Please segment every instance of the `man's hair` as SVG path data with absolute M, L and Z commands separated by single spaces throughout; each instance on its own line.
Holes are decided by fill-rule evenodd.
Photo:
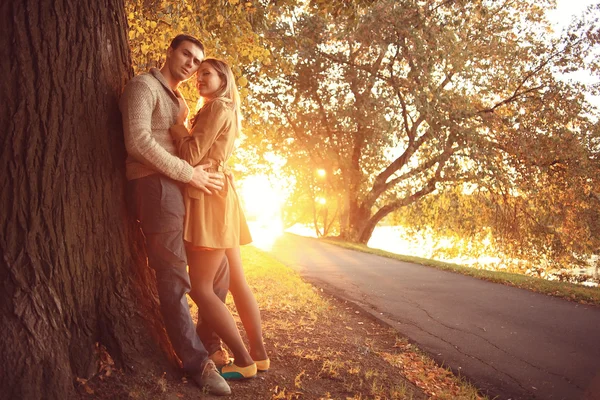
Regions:
M 204 54 L 204 46 L 201 41 L 196 38 L 192 36 L 183 34 L 179 34 L 171 41 L 170 46 L 173 50 L 177 49 L 182 42 L 187 41 L 188 41 L 194 44 L 199 47 L 202 51 Z

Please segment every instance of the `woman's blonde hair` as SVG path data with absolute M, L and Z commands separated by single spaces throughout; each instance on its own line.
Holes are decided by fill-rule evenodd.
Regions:
M 234 75 L 230 66 L 225 61 L 214 58 L 207 58 L 202 61 L 201 65 L 207 63 L 215 69 L 222 81 L 222 85 L 214 94 L 213 99 L 224 98 L 231 101 L 236 118 L 238 133 L 240 132 L 242 127 L 241 123 L 240 96 L 236 84 Z M 203 105 L 204 101 L 200 104 Z

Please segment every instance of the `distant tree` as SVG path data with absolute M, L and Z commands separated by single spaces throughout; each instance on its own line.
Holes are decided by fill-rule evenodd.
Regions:
M 581 35 L 568 34 L 554 39 L 544 15 L 551 1 L 406 1 L 346 2 L 329 13 L 306 8 L 286 17 L 264 37 L 272 42 L 273 72 L 252 87 L 253 108 L 262 110 L 264 118 L 254 121 L 253 138 L 270 138 L 271 151 L 279 152 L 290 160 L 290 165 L 332 170 L 331 191 L 341 197 L 340 235 L 349 240 L 366 244 L 378 222 L 394 211 L 452 187 L 470 182 L 496 194 L 526 193 L 554 176 L 550 171 L 560 165 L 569 169 L 568 175 L 585 180 L 591 170 L 589 134 L 595 131 L 592 117 L 596 111 L 585 101 L 581 85 L 559 81 L 553 73 L 586 67 L 597 70 L 597 63 L 588 57 L 598 39 L 597 24 L 591 18 L 579 27 Z
M 325 169 L 293 164 L 293 160 L 289 159 L 284 170 L 293 170 L 293 178 L 291 182 L 287 179 L 282 180 L 290 183 L 283 189 L 288 191 L 289 195 L 283 207 L 283 219 L 285 227 L 290 227 L 297 223 L 312 227 L 317 237 L 329 236 L 339 232 L 339 212 L 341 208 L 341 200 L 332 189 L 331 181 Z
M 393 213 L 390 221 L 405 228 L 407 237 L 418 237 L 424 233 L 431 233 L 433 254 L 442 258 L 491 256 L 500 258 L 508 268 L 545 270 L 569 268 L 578 264 L 587 265 L 592 255 L 600 252 L 600 198 L 593 192 L 591 183 L 578 177 L 563 176 L 544 179 L 526 193 L 501 194 L 492 192 L 482 187 L 476 189 L 458 186 L 434 196 L 429 196 Z

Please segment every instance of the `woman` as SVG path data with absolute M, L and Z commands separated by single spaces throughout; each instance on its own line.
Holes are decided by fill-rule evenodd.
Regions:
M 198 300 L 201 317 L 212 326 L 215 331 L 233 352 L 234 360 L 222 368 L 221 373 L 225 379 L 241 379 L 254 377 L 258 371 L 267 371 L 270 363 L 265 350 L 262 335 L 260 315 L 257 303 L 244 277 L 239 246 L 252 241 L 236 190 L 226 175 L 223 190 L 208 195 L 188 185 L 184 190 L 184 198 L 186 209 L 184 232 L 193 297 Z M 208 58 L 202 62 L 197 74 L 197 87 L 203 105 L 192 121 L 191 133 L 184 126 L 188 111 L 185 101 L 180 100 L 181 108 L 176 124 L 170 130 L 180 156 L 193 166 L 211 163 L 211 167 L 206 171 L 223 171 L 226 162 L 234 149 L 234 142 L 241 129 L 239 96 L 231 68 L 221 60 Z M 213 280 L 225 253 L 228 259 L 230 268 L 230 290 L 250 343 L 250 353 L 245 347 L 233 318 L 229 311 L 213 291 Z

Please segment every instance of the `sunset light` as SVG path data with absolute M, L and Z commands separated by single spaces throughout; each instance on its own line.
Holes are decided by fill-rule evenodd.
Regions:
M 255 244 L 259 247 L 270 247 L 273 241 L 283 233 L 283 226 L 281 218 L 281 209 L 284 199 L 283 193 L 274 186 L 267 176 L 263 175 L 253 175 L 240 181 L 240 194 L 252 236 Z
M 238 0 L 1 0 L 0 24 L 7 39 L 3 48 L 3 160 L 0 267 L 4 295 L 1 300 L 0 399 L 196 399 L 223 395 L 235 399 L 600 399 L 600 0 L 449 1 L 445 0 L 242 1 Z

